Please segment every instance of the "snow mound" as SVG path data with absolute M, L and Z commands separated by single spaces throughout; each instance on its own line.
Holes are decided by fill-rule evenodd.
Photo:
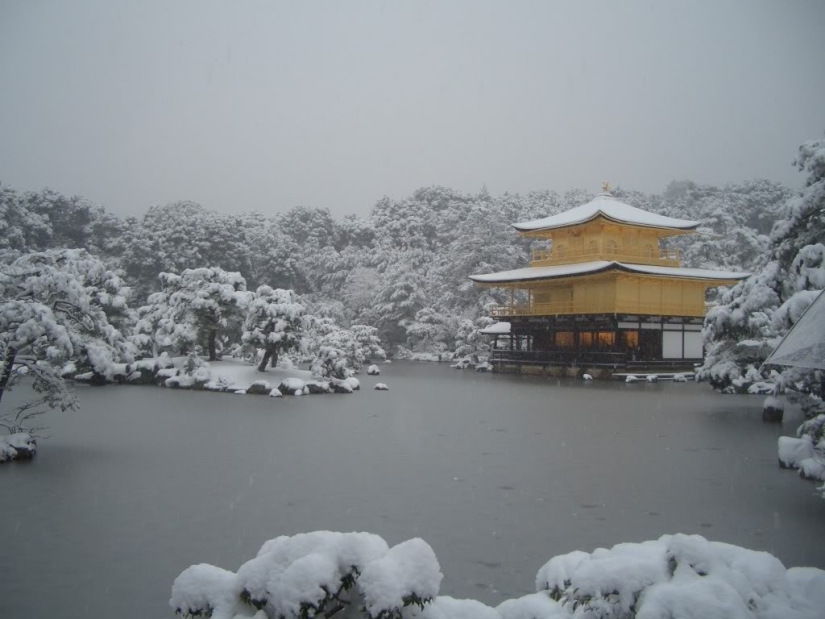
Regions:
M 645 380 L 649 383 L 655 383 L 659 381 L 659 379 L 658 375 L 652 374 L 653 375 L 648 375 Z
M 36 454 L 36 440 L 32 438 L 30 434 L 26 433 L 15 433 L 4 436 L 0 436 L 0 463 L 16 459 L 30 459 Z
M 490 363 L 485 361 L 485 362 L 480 363 L 475 366 L 475 371 L 478 372 L 485 372 L 485 371 L 489 372 L 493 371 L 493 367 Z
M 367 372 L 368 375 L 380 375 L 380 370 L 377 365 L 373 364 L 368 367 Z
M 384 383 L 377 383 L 374 388 L 376 390 L 389 390 L 389 387 Z
M 808 435 L 804 435 L 800 438 L 786 437 L 779 437 L 778 442 L 778 457 L 781 468 L 799 468 L 800 463 L 804 460 L 814 457 L 814 447 L 812 439 Z
M 638 377 L 634 375 L 628 375 L 625 380 L 625 383 L 635 383 L 639 381 Z
M 282 394 L 280 390 L 276 388 L 273 388 L 269 393 L 270 398 L 271 397 L 282 397 Z
M 593 380 L 593 376 L 589 374 L 586 373 L 582 375 L 582 380 L 587 381 L 591 381 Z
M 681 382 L 679 383 L 687 382 L 687 377 L 683 374 L 674 374 L 672 378 L 673 383 L 674 382 Z
M 420 619 L 502 619 L 502 615 L 498 611 L 475 600 L 467 599 L 457 599 L 447 596 L 442 596 L 437 598 L 430 604 L 426 605 L 423 611 L 420 615 Z
M 345 379 L 343 379 L 343 383 L 344 382 L 350 386 L 353 390 L 360 390 L 360 382 L 357 378 L 353 377 L 349 377 Z
M 560 603 L 552 599 L 546 590 L 503 602 L 496 609 L 501 619 L 566 619 L 570 616 Z

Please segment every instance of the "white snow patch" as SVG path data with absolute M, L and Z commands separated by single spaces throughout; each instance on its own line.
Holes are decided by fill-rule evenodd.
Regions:
M 384 383 L 377 383 L 374 388 L 376 390 L 389 390 L 389 387 Z
M 634 375 L 628 375 L 625 380 L 626 383 L 635 383 L 639 381 L 638 377 Z
M 582 379 L 585 381 L 591 381 L 593 380 L 593 376 L 589 374 L 585 373 L 584 375 L 583 373 Z
M 380 375 L 380 370 L 377 365 L 373 364 L 368 367 L 367 372 L 368 375 Z
M 276 388 L 273 388 L 269 393 L 269 397 L 282 397 L 282 394 L 280 390 Z

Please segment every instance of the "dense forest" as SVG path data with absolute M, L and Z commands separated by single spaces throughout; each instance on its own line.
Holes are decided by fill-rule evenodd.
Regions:
M 422 188 L 402 200 L 380 198 L 367 217 L 334 218 L 327 209 L 298 207 L 270 217 L 256 212 L 218 213 L 190 201 L 151 207 L 142 217 L 121 219 L 82 198 L 65 196 L 50 190 L 22 193 L 2 184 L 0 188 L 0 251 L 6 264 L 25 253 L 60 248 L 83 248 L 121 275 L 131 290 L 128 305 L 136 309 L 146 304 L 149 295 L 162 289 L 159 275 L 210 266 L 241 274 L 249 291 L 261 285 L 293 290 L 312 306 L 315 315 L 326 316 L 342 325 L 365 324 L 376 326 L 383 341 L 393 348 L 452 350 L 463 320 L 473 321 L 485 315 L 487 305 L 498 301 L 495 291 L 474 287 L 467 275 L 527 266 L 531 241 L 519 237 L 508 224 L 555 214 L 588 201 L 595 195 L 581 190 L 560 193 L 550 190 L 493 196 L 484 189 L 473 195 L 441 187 Z M 765 255 L 772 225 L 792 192 L 789 188 L 767 180 L 757 180 L 719 188 L 685 181 L 671 183 L 661 195 L 615 188 L 614 195 L 636 207 L 677 217 L 703 221 L 701 234 L 676 239 L 687 266 L 754 270 Z

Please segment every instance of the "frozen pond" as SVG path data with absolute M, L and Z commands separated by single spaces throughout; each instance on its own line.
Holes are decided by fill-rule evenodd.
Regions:
M 82 388 L 82 411 L 48 416 L 51 436 L 34 462 L 0 466 L 0 490 L 9 500 L 0 508 L 0 617 L 172 617 L 167 601 L 173 578 L 192 563 L 208 562 L 234 571 L 270 537 L 320 529 L 371 531 L 393 544 L 418 535 L 432 545 L 445 572 L 442 593 L 491 603 L 532 590 L 536 571 L 552 555 L 684 531 L 773 553 L 788 565 L 825 566 L 825 548 L 819 542 L 825 517 L 825 502 L 814 494 L 815 486 L 777 468 L 775 453 L 776 436 L 793 433 L 802 417 L 791 408 L 783 428 L 761 423 L 760 397 L 716 395 L 707 385 L 558 382 L 451 370 L 445 365 L 398 363 L 382 366 L 381 377 L 360 376 L 362 391 L 351 394 L 276 399 L 134 387 Z M 371 390 L 378 381 L 389 383 L 389 393 Z

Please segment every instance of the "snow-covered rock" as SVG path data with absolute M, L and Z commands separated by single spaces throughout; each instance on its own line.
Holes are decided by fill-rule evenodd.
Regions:
M 771 395 L 776 393 L 776 387 L 773 383 L 764 381 L 760 381 L 752 384 L 747 388 L 747 393 L 754 395 Z
M 628 375 L 625 380 L 625 383 L 635 383 L 639 381 L 638 377 L 634 375 Z
M 297 395 L 300 391 L 301 395 L 307 383 L 303 380 L 298 378 L 290 377 L 282 380 L 278 388 L 283 394 Z
M 29 459 L 33 458 L 37 451 L 36 440 L 27 433 L 15 433 L 10 435 L 0 436 L 0 463 L 16 459 Z
M 659 381 L 659 378 L 657 374 L 646 375 L 646 382 L 651 383 L 655 383 Z
M 763 421 L 780 422 L 783 420 L 784 412 L 784 404 L 775 396 L 771 395 L 766 398 L 763 403 L 763 412 L 762 417 Z
M 373 364 L 368 367 L 367 372 L 368 375 L 380 375 L 380 371 L 379 367 L 375 364 Z
M 269 397 L 282 397 L 282 394 L 280 390 L 276 388 L 273 388 L 269 393 Z
M 377 383 L 374 388 L 376 390 L 389 390 L 389 387 L 384 383 Z
M 683 374 L 674 374 L 672 378 L 673 383 L 674 382 L 678 382 L 680 383 L 687 382 L 687 377 Z
M 486 361 L 476 364 L 475 369 L 476 372 L 489 372 L 493 371 L 493 366 L 489 362 Z
M 582 375 L 582 380 L 587 381 L 591 381 L 593 380 L 593 376 L 587 373 L 586 373 Z
M 351 384 L 345 380 L 338 380 L 340 379 L 331 378 L 329 382 L 331 389 L 336 393 L 353 393 L 353 388 Z
M 272 385 L 268 381 L 264 380 L 259 380 L 252 383 L 246 390 L 246 394 L 252 394 L 265 395 L 270 394 L 273 389 Z
M 360 381 L 356 378 L 351 376 L 345 379 L 344 378 L 344 382 L 348 384 L 352 389 L 353 391 L 358 390 L 360 390 Z

